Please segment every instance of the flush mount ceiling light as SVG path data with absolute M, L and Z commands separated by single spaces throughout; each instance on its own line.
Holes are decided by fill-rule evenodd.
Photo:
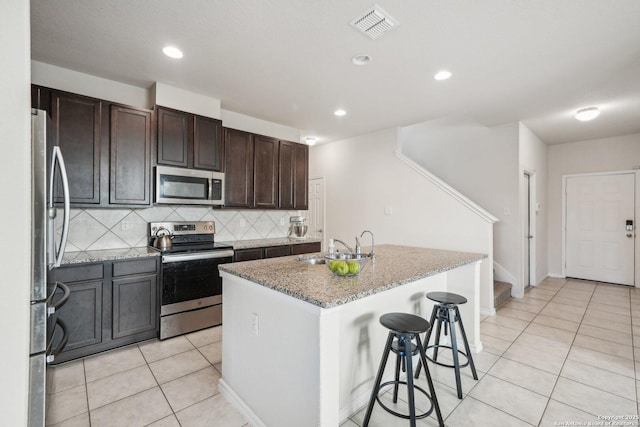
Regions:
M 361 66 L 367 65 L 371 62 L 372 58 L 368 55 L 364 54 L 359 54 L 361 55 L 356 55 L 352 58 L 352 62 L 354 65 Z
M 334 112 L 335 117 L 336 116 L 341 117 L 346 115 L 346 111 L 342 109 L 339 109 Z
M 452 75 L 451 71 L 443 70 L 438 72 L 434 75 L 434 79 L 437 80 L 442 81 L 440 80 L 445 80 L 449 79 Z
M 183 54 L 181 50 L 173 46 L 167 46 L 162 49 L 163 53 L 169 57 L 176 59 L 179 59 L 183 57 Z
M 596 118 L 600 113 L 599 108 L 597 107 L 586 107 L 588 108 L 583 108 L 579 110 L 575 113 L 575 118 L 580 121 L 588 121 Z
M 316 138 L 312 137 L 307 137 L 305 140 L 306 144 L 310 146 L 311 146 L 315 145 L 317 141 Z

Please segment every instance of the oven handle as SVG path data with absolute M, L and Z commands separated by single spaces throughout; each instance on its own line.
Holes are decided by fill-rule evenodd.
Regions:
M 180 254 L 164 255 L 162 258 L 162 264 L 178 262 L 198 260 L 211 259 L 230 257 L 233 257 L 235 251 L 231 250 L 225 250 L 221 251 L 214 251 L 202 252 L 186 254 Z

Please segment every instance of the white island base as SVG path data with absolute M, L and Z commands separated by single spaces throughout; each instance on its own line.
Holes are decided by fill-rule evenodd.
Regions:
M 479 331 L 479 286 L 480 260 L 448 271 L 424 278 L 330 308 L 322 308 L 251 281 L 223 271 L 223 370 L 218 389 L 240 410 L 252 426 L 281 427 L 336 427 L 368 402 L 388 332 L 379 322 L 379 316 L 391 312 L 415 313 L 429 319 L 433 303 L 424 296 L 430 291 L 449 291 L 466 296 L 469 303 L 459 306 L 470 346 L 475 353 L 481 350 Z M 385 378 L 392 379 L 394 363 L 388 363 Z

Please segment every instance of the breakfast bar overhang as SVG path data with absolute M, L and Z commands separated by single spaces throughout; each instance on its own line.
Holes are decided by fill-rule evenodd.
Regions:
M 376 256 L 356 277 L 338 277 L 322 264 L 312 265 L 302 262 L 296 256 L 222 265 L 219 270 L 223 280 L 223 366 L 219 389 L 247 418 L 252 426 L 289 427 L 312 426 L 333 427 L 365 405 L 369 397 L 387 333 L 377 320 L 382 314 L 390 312 L 406 312 L 428 317 L 433 305 L 425 296 L 427 292 L 444 290 L 465 295 L 470 302 L 460 307 L 472 352 L 480 351 L 479 319 L 480 265 L 486 255 L 480 254 L 391 245 L 376 246 Z M 392 371 L 390 367 L 384 377 L 392 377 Z

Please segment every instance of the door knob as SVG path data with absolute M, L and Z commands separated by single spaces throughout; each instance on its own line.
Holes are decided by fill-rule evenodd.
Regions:
M 627 233 L 626 236 L 628 238 L 632 238 L 633 236 L 633 234 L 631 233 Z

